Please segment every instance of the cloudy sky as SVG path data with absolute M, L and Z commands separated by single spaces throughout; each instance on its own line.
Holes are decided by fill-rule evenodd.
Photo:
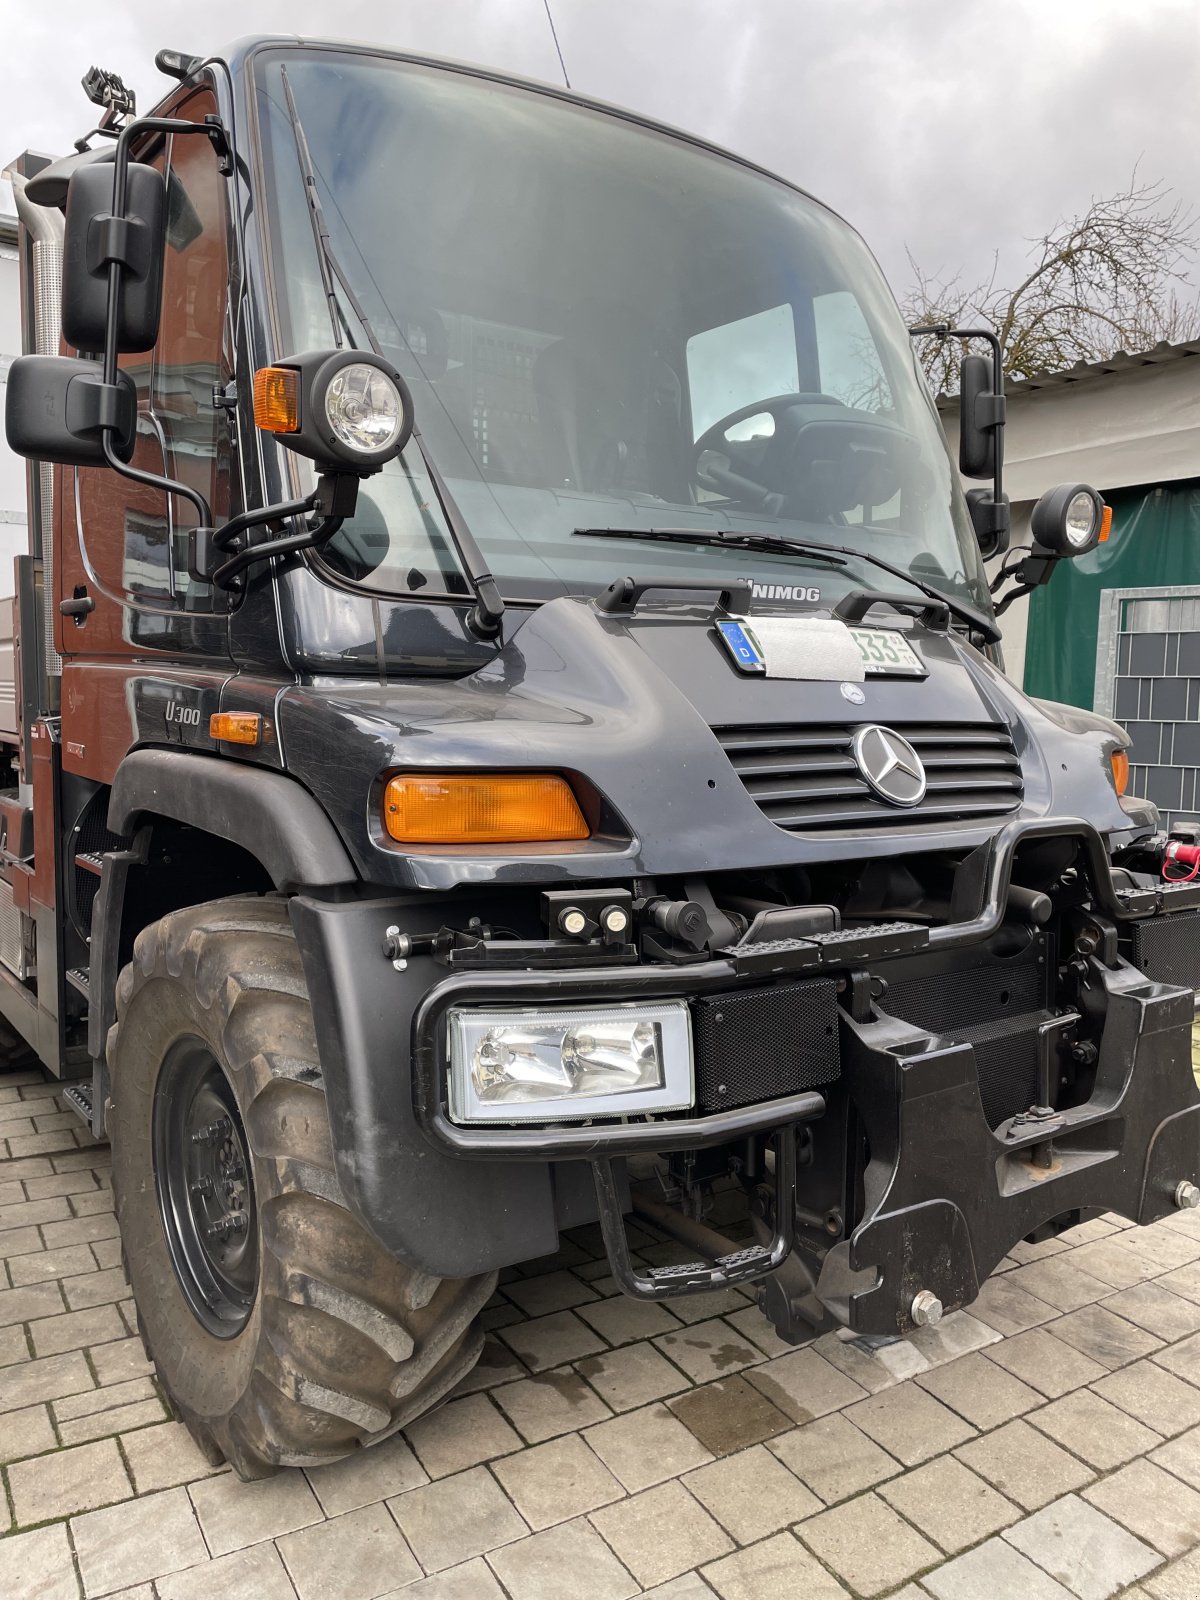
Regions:
M 704 135 L 802 184 L 843 212 L 872 243 L 898 293 L 907 286 L 906 245 L 928 271 L 986 271 L 994 248 L 1009 273 L 1020 267 L 1025 241 L 1097 194 L 1121 188 L 1137 162 L 1144 178 L 1164 180 L 1186 201 L 1200 200 L 1200 10 L 1194 0 L 740 0 L 550 0 L 572 86 Z M 7 0 L 0 162 L 28 147 L 61 153 L 90 124 L 78 79 L 93 61 L 123 74 L 146 111 L 167 85 L 151 64 L 155 49 L 165 45 L 203 54 L 252 31 L 329 34 L 472 60 L 545 79 L 560 76 L 543 0 L 240 0 L 57 0 Z

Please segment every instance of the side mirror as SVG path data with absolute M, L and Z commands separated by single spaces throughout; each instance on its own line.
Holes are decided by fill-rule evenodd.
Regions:
M 993 478 L 996 472 L 998 432 L 1005 419 L 1004 395 L 996 393 L 993 383 L 992 362 L 979 354 L 969 354 L 962 359 L 960 375 L 960 470 L 964 476 L 978 479 Z
M 73 466 L 105 466 L 104 433 L 110 431 L 113 452 L 122 463 L 131 460 L 135 441 L 137 402 L 135 385 L 127 373 L 118 372 L 115 384 L 104 384 L 101 365 L 91 361 L 68 357 L 29 355 L 14 359 L 8 374 L 5 411 L 5 432 L 10 449 L 25 458 Z
M 85 353 L 103 353 L 105 344 L 110 266 L 115 261 L 122 265 L 115 344 L 118 352 L 145 352 L 157 341 L 161 305 L 165 244 L 165 183 L 158 169 L 133 161 L 126 168 L 126 204 L 124 217 L 113 216 L 115 164 L 83 165 L 72 174 L 67 191 L 62 282 L 62 328 L 64 340 Z

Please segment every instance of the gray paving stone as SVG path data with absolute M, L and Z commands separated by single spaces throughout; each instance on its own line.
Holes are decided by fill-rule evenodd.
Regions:
M 987 1430 L 1044 1404 L 1044 1396 L 980 1353 L 970 1353 L 948 1364 L 918 1375 L 915 1382 L 979 1429 Z
M 452 1401 L 413 1423 L 405 1430 L 408 1441 L 430 1479 L 449 1476 L 485 1461 L 521 1448 L 522 1440 L 484 1393 Z
M 1094 1472 L 1022 1419 L 1016 1420 L 956 1450 L 956 1456 L 1000 1491 L 1028 1511 L 1036 1510 L 1074 1489 L 1082 1488 L 1094 1478 Z
M 1156 1353 L 1154 1359 L 1161 1367 L 1194 1384 L 1200 1384 L 1200 1333 L 1195 1333 L 1175 1344 Z
M 46 1404 L 6 1413 L 0 1421 L 0 1465 L 57 1448 L 58 1443 Z
M 1127 1244 L 1130 1249 L 1136 1250 L 1141 1258 L 1155 1264 L 1163 1272 L 1175 1270 L 1200 1258 L 1200 1237 L 1160 1227 L 1140 1228 L 1128 1236 Z
M 94 1348 L 88 1353 L 101 1385 L 115 1384 L 133 1378 L 152 1375 L 153 1365 L 147 1360 L 139 1338 L 131 1337 Z
M 747 1380 L 762 1392 L 770 1402 L 798 1423 L 806 1423 L 865 1397 L 866 1391 L 834 1366 L 814 1349 L 802 1348 L 746 1372 Z
M 87 1597 L 103 1595 L 114 1589 L 135 1585 L 193 1566 L 207 1558 L 208 1553 L 186 1491 L 178 1488 L 83 1515 L 72 1520 L 71 1532 Z
M 1200 1484 L 1200 1428 L 1193 1428 L 1186 1433 L 1178 1436 L 1152 1453 L 1151 1460 L 1192 1484 Z
M 307 1469 L 306 1476 L 326 1515 L 332 1517 L 402 1493 L 428 1482 L 427 1475 L 403 1439 L 396 1436 L 327 1466 Z
M 64 1312 L 65 1306 L 57 1281 L 33 1283 L 29 1285 L 0 1292 L 0 1327 L 24 1323 Z
M 12 1258 L 9 1269 L 13 1284 L 22 1287 L 95 1271 L 95 1262 L 88 1245 L 81 1244 L 57 1250 L 41 1250 L 35 1253 Z
M 850 1406 L 846 1412 L 846 1418 L 907 1466 L 914 1466 L 973 1437 L 975 1429 L 924 1389 L 909 1382 Z
M 286 1471 L 268 1479 L 244 1484 L 230 1473 L 191 1484 L 189 1493 L 211 1554 L 222 1555 L 294 1531 L 322 1519 L 321 1510 L 303 1474 Z
M 1143 1591 L 1148 1600 L 1195 1600 L 1200 1594 L 1200 1552 L 1193 1553 L 1158 1570 L 1144 1580 Z
M 418 1561 L 427 1573 L 453 1567 L 525 1536 L 529 1529 L 485 1467 L 479 1466 L 457 1475 L 409 1491 L 386 1502 Z
M 459 1566 L 431 1576 L 401 1590 L 393 1590 L 383 1600 L 441 1600 L 507 1600 L 497 1580 L 482 1558 L 475 1558 Z
M 77 1351 L 0 1368 L 0 1413 L 22 1409 L 41 1402 L 93 1389 L 94 1381 L 82 1354 Z
M 1017 1268 L 1008 1276 L 1016 1286 L 1064 1312 L 1070 1311 L 1105 1298 L 1111 1291 L 1111 1285 L 1087 1272 L 1075 1263 L 1069 1253 Z
M 62 1282 L 62 1289 L 69 1308 L 75 1311 L 117 1302 L 129 1296 L 129 1286 L 121 1269 L 94 1270 L 94 1262 L 92 1270 L 81 1277 L 65 1277 Z M 69 1248 L 76 1249 L 91 1249 L 86 1246 Z
M 197 1447 L 183 1424 L 167 1420 L 159 1425 L 140 1429 L 122 1436 L 122 1448 L 130 1469 L 136 1491 L 141 1495 L 214 1476 L 227 1469 L 210 1465 Z
M 1109 1375 L 1094 1385 L 1098 1393 L 1165 1437 L 1170 1437 L 1200 1423 L 1200 1390 L 1169 1372 L 1152 1360 L 1144 1360 Z
M 474 1368 L 457 1384 L 451 1398 L 495 1388 L 501 1384 L 528 1376 L 528 1370 L 515 1354 L 496 1338 L 488 1336 L 485 1340 L 479 1359 Z
M 591 1521 L 613 1552 L 644 1588 L 659 1584 L 727 1553 L 735 1546 L 705 1508 L 677 1480 L 653 1487 L 592 1514 Z
M 1163 1557 L 1074 1494 L 1055 1502 L 1004 1533 L 1004 1538 L 1071 1591 L 1080 1600 L 1106 1600 L 1160 1565 Z
M 1137 1460 L 1085 1491 L 1085 1498 L 1132 1533 L 1169 1557 L 1182 1555 L 1200 1542 L 1200 1493 L 1160 1466 L 1144 1460 Z
M 281 1537 L 275 1543 L 301 1600 L 372 1600 L 423 1575 L 396 1524 L 383 1503 L 359 1509 Z
M 1091 1390 L 1082 1388 L 1056 1400 L 1029 1417 L 1031 1424 L 1100 1471 L 1108 1471 L 1152 1449 L 1161 1440 L 1159 1435 Z
M 623 1497 L 626 1491 L 598 1457 L 578 1435 L 566 1435 L 493 1463 L 493 1472 L 529 1526 L 536 1531 L 574 1519 Z
M 39 1201 L 25 1201 L 15 1204 L 0 1206 L 0 1232 L 11 1229 L 39 1225 L 69 1217 L 71 1213 L 66 1198 L 58 1197 Z
M 1092 1304 L 1070 1313 L 1057 1320 L 1049 1332 L 1109 1370 L 1115 1370 L 1160 1349 L 1162 1342 L 1154 1335 L 1126 1320 L 1100 1304 Z
M 56 1248 L 81 1242 L 88 1242 L 118 1237 L 119 1231 L 115 1216 L 107 1212 L 98 1216 L 65 1220 L 44 1225 L 41 1230 L 47 1248 Z
M 643 1591 L 642 1600 L 712 1600 L 714 1591 L 703 1579 L 698 1572 L 690 1572 L 648 1591 Z M 737 1558 L 726 1558 L 732 1560 Z
M 879 1487 L 878 1494 L 949 1555 L 957 1554 L 1019 1519 L 1022 1511 L 952 1456 L 944 1456 Z
M 617 1295 L 578 1307 L 578 1315 L 611 1345 L 617 1346 L 647 1339 L 668 1332 L 677 1332 L 682 1324 L 662 1303 L 635 1300 L 622 1294 Z
M 929 1371 L 932 1363 L 907 1338 L 874 1348 L 860 1340 L 845 1341 L 838 1334 L 832 1333 L 819 1338 L 810 1348 L 868 1393 L 879 1393 L 907 1379 Z
M 934 1326 L 917 1329 L 909 1333 L 903 1342 L 924 1357 L 931 1368 L 953 1361 L 971 1352 L 980 1350 L 998 1341 L 1002 1336 L 997 1330 L 965 1311 L 960 1310 L 945 1316 Z
M 688 1489 L 740 1545 L 752 1543 L 824 1509 L 822 1502 L 761 1444 L 691 1472 L 682 1479 Z
M 1200 1303 L 1200 1263 L 1195 1262 L 1164 1274 L 1156 1280 L 1161 1286 L 1194 1302 Z M 4 1254 L 4 1238 L 0 1235 L 0 1255 Z
M 0 1368 L 31 1359 L 24 1326 L 19 1323 L 8 1327 L 0 1328 Z
M 115 1306 L 103 1305 L 88 1310 L 65 1313 L 28 1323 L 35 1352 L 38 1356 L 52 1356 L 68 1351 L 112 1342 L 126 1337 L 126 1329 Z
M 720 1317 L 688 1326 L 655 1338 L 654 1344 L 696 1383 L 703 1383 L 762 1362 L 764 1358 L 761 1352 Z
M 767 1447 L 826 1504 L 832 1505 L 872 1487 L 899 1472 L 901 1465 L 875 1442 L 841 1415 L 830 1415 L 770 1441 Z
M 1161 1279 L 1140 1284 L 1124 1290 L 1102 1303 L 1105 1307 L 1162 1339 L 1171 1342 L 1180 1340 L 1200 1330 L 1200 1305 L 1165 1287 Z
M 711 1461 L 713 1456 L 684 1425 L 663 1405 L 657 1404 L 584 1430 L 583 1438 L 628 1491 L 636 1492 Z
M 537 1443 L 557 1435 L 578 1430 L 610 1416 L 609 1408 L 577 1373 L 560 1369 L 501 1386 L 493 1392 L 493 1398 L 528 1443 Z
M 1072 1600 L 1072 1593 L 1001 1538 L 994 1538 L 924 1576 L 923 1585 L 937 1600 Z
M 123 1433 L 152 1426 L 165 1420 L 167 1413 L 161 1400 L 157 1396 L 152 1399 L 112 1409 L 59 1424 L 59 1434 L 64 1445 L 72 1445 L 107 1437 L 117 1432 Z
M 1104 1377 L 1108 1369 L 1054 1336 L 1053 1329 L 1035 1328 L 1006 1339 L 986 1351 L 986 1357 L 1051 1399 Z
M 1010 1272 L 987 1280 L 970 1308 L 972 1315 L 1004 1335 L 1012 1335 L 1051 1321 L 1059 1314 L 1057 1308 L 1029 1292 L 1013 1281 L 1013 1274 Z
M 278 1552 L 272 1544 L 260 1544 L 158 1579 L 156 1584 L 159 1600 L 295 1600 L 295 1591 Z
M 43 1252 L 44 1246 L 40 1231 L 35 1227 L 27 1227 L 0 1234 L 0 1260 L 9 1262 L 24 1255 Z
M 576 1371 L 585 1378 L 615 1412 L 630 1410 L 689 1388 L 689 1380 L 651 1344 L 642 1342 L 588 1357 L 576 1363 Z
M 765 1394 L 748 1383 L 741 1373 L 688 1391 L 667 1402 L 671 1410 L 709 1451 L 718 1456 L 728 1455 L 788 1431 L 793 1421 L 768 1400 Z
M 512 1600 L 628 1600 L 639 1593 L 639 1586 L 586 1521 L 578 1521 L 558 1526 L 493 1551 L 488 1558 Z
M 723 1600 L 802 1600 L 844 1600 L 848 1592 L 789 1532 L 780 1534 L 722 1559 L 704 1568 L 703 1577 Z M 703 1600 L 703 1591 L 697 1591 L 696 1600 Z
M 560 1271 L 526 1279 L 519 1279 L 506 1286 L 505 1295 L 523 1311 L 527 1317 L 534 1318 L 575 1307 L 596 1299 L 595 1291 L 570 1271 Z
M 861 1498 L 827 1510 L 801 1524 L 796 1531 L 799 1538 L 858 1595 L 870 1597 L 883 1594 L 938 1562 L 942 1553 L 873 1492 Z
M 0 1539 L 0 1594 L 13 1600 L 78 1600 L 79 1591 L 65 1525 L 60 1524 Z
M 725 1314 L 725 1319 L 739 1335 L 754 1345 L 770 1358 L 790 1353 L 796 1347 L 778 1337 L 772 1325 L 757 1306 L 747 1306 L 740 1310 Z
M 532 1372 L 538 1373 L 607 1349 L 603 1340 L 572 1311 L 568 1310 L 517 1323 L 499 1330 L 499 1336 L 520 1358 Z

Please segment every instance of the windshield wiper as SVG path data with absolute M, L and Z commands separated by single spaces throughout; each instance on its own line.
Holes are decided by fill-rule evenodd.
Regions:
M 860 560 L 906 582 L 928 597 L 946 606 L 948 610 L 991 643 L 999 642 L 1002 636 L 999 627 L 982 612 L 967 603 L 949 596 L 934 585 L 926 583 L 909 572 L 871 553 L 852 547 L 754 532 L 743 533 L 681 528 L 637 528 L 594 527 L 574 529 L 575 535 L 661 542 L 692 543 L 718 548 L 732 548 L 769 554 L 795 554 L 833 566 L 844 567 L 848 560 Z
M 341 288 L 375 355 L 387 360 L 370 321 L 332 247 L 318 192 L 315 171 L 285 64 L 280 69 L 300 169 L 336 348 L 343 347 L 343 326 L 353 348 L 349 326 L 340 310 L 334 279 Z M 471 631 L 481 639 L 494 639 L 500 632 L 505 606 L 489 566 L 446 482 L 431 457 L 415 422 L 410 436 L 421 457 L 461 567 L 470 584 L 476 603 L 467 620 Z

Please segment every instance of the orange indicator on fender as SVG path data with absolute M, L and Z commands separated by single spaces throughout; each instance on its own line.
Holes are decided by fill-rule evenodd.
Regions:
M 261 735 L 261 716 L 257 713 L 225 712 L 213 714 L 210 718 L 209 733 L 211 738 L 222 742 L 246 745 L 257 745 Z

